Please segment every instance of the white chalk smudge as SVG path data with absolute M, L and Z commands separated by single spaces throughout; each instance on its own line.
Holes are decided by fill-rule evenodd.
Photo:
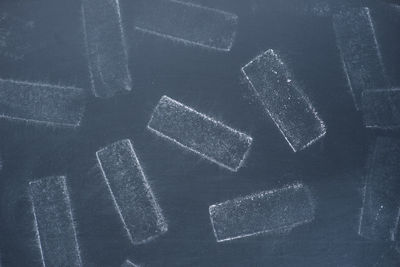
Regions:
M 123 267 L 141 267 L 138 265 L 133 263 L 129 260 L 128 259 L 120 266 Z
M 111 97 L 120 92 L 130 91 L 132 82 L 128 66 L 128 56 L 125 37 L 122 25 L 120 11 L 119 0 L 82 0 L 82 11 L 83 25 L 85 36 L 87 51 L 90 76 L 91 76 L 92 89 L 95 96 L 104 98 Z
M 213 229 L 217 242 L 221 242 L 262 234 L 287 232 L 300 225 L 310 222 L 314 219 L 314 214 L 315 206 L 310 192 L 307 186 L 299 183 L 274 190 L 261 192 L 238 198 L 210 206 L 209 209 L 210 217 Z
M 362 91 L 372 89 L 379 89 L 386 88 L 388 83 L 379 46 L 376 37 L 374 25 L 368 8 L 351 8 L 338 13 L 333 16 L 333 25 L 336 37 L 337 46 L 339 50 L 345 74 L 356 108 L 359 109 L 361 104 L 361 95 Z
M 400 127 L 400 88 L 394 88 L 390 89 L 366 90 L 362 92 L 362 96 L 361 100 L 364 123 L 367 128 L 392 129 Z
M 126 139 L 114 143 L 96 152 L 97 159 L 111 195 L 115 206 L 130 240 L 134 244 L 141 244 L 146 243 L 167 232 L 168 226 L 140 164 L 130 140 Z
M 245 134 L 207 116 L 166 96 L 163 96 L 154 110 L 147 127 L 151 131 L 161 137 L 171 141 L 187 150 L 195 153 L 206 159 L 232 171 L 236 171 L 242 166 L 252 144 L 252 138 Z
M 85 107 L 85 93 L 83 89 L 48 84 L 7 80 L 0 79 L 0 117 L 9 120 L 17 120 L 53 126 L 76 127 L 80 125 L 83 115 Z
M 288 69 L 277 53 L 273 50 L 269 49 L 255 58 L 243 67 L 240 70 L 250 85 L 258 100 L 262 105 L 264 109 L 274 122 L 294 152 L 301 150 L 308 147 L 323 137 L 326 133 L 326 127 L 308 98 L 297 85 Z
M 186 3 L 178 1 L 147 1 L 144 9 L 136 20 L 135 29 L 142 32 L 166 39 L 189 45 L 201 47 L 213 50 L 229 52 L 232 48 L 236 34 L 236 26 L 239 18 L 234 14 L 212 8 L 205 7 L 190 3 Z
M 25 56 L 33 50 L 30 44 L 26 40 L 27 36 L 32 36 L 35 26 L 35 22 L 14 16 L 7 13 L 0 13 L 0 56 L 6 59 L 10 59 L 14 61 L 22 60 Z
M 76 233 L 76 227 L 74 222 L 70 200 L 65 177 L 60 176 L 58 177 L 49 177 L 34 181 L 29 183 L 34 219 L 34 227 L 41 254 L 42 262 L 44 267 L 49 266 L 82 266 L 81 255 Z
M 400 168 L 398 163 L 400 158 L 400 141 L 396 139 L 387 137 L 379 137 L 376 141 L 373 151 L 368 162 L 367 171 L 363 193 L 363 206 L 360 214 L 358 234 L 366 238 L 373 240 L 395 241 L 399 225 L 400 199 L 399 195 L 400 181 Z

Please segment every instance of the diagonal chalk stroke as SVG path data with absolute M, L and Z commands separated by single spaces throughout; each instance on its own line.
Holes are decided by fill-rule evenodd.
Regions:
M 163 96 L 154 110 L 147 127 L 152 132 L 161 137 L 173 142 L 185 149 L 195 153 L 206 159 L 232 171 L 237 171 L 243 164 L 248 154 L 253 140 L 251 137 L 205 115 L 166 96 Z
M 43 266 L 82 266 L 81 255 L 76 232 L 76 228 L 72 212 L 71 203 L 67 187 L 66 179 L 63 175 L 58 177 L 49 177 L 34 181 L 29 183 L 34 219 L 34 227 L 41 255 Z
M 96 152 L 96 156 L 116 209 L 120 217 L 129 239 L 134 244 L 144 244 L 167 232 L 168 226 L 143 171 L 130 140 L 126 139 L 109 145 Z
M 400 143 L 398 139 L 387 137 L 378 137 L 374 145 L 373 150 L 370 155 L 367 167 L 365 182 L 363 190 L 363 203 L 360 214 L 359 221 L 358 234 L 365 238 L 373 240 L 396 241 L 398 233 L 400 210 L 400 198 L 398 192 L 400 185 L 400 168 L 398 163 L 400 158 Z
M 235 199 L 212 205 L 208 208 L 213 229 L 217 242 L 227 241 L 257 235 L 268 233 L 276 233 L 287 232 L 300 225 L 310 222 L 314 219 L 314 214 L 315 206 L 310 192 L 307 186 L 299 183 L 277 189 L 256 193 L 243 197 L 239 197 Z
M 133 263 L 129 260 L 128 259 L 120 266 L 123 267 L 140 267 L 140 266 Z
M 177 1 L 147 1 L 135 24 L 135 29 L 142 32 L 169 40 L 188 45 L 196 46 L 213 50 L 227 52 L 231 50 L 236 36 L 236 26 L 238 22 L 238 17 L 234 14 L 216 9 L 201 6 L 194 4 Z
M 363 90 L 378 89 L 382 89 L 387 87 L 388 83 L 378 42 L 376 36 L 374 24 L 371 17 L 369 8 L 350 8 L 338 13 L 333 16 L 333 26 L 336 37 L 336 41 L 340 54 L 344 71 L 356 108 L 360 109 L 361 94 Z
M 288 70 L 285 64 L 274 50 L 270 49 L 256 57 L 244 66 L 241 71 L 264 109 L 274 122 L 294 152 L 304 149 L 308 147 L 323 137 L 326 133 L 326 126 L 315 110 L 311 102 L 308 98 L 297 85 L 291 74 Z

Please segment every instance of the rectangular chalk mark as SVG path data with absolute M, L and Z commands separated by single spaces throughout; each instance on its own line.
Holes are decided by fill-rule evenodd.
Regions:
M 65 177 L 61 176 L 57 177 L 49 177 L 29 183 L 31 198 L 33 205 L 33 212 L 35 220 L 35 228 L 39 243 L 43 264 L 43 266 L 82 266 L 79 247 L 77 239 L 74 221 L 72 213 L 71 204 Z
M 91 79 L 93 93 L 98 97 L 106 98 L 114 96 L 116 93 L 130 91 L 131 89 L 131 78 L 128 66 L 128 57 L 125 38 L 122 26 L 119 3 L 119 0 L 82 0 L 82 6 L 83 26 L 85 35 L 88 59 L 89 68 Z
M 299 183 L 274 190 L 261 192 L 238 198 L 210 206 L 209 211 L 212 225 L 217 242 L 227 241 L 240 238 L 268 233 L 280 233 L 287 232 L 300 225 L 310 222 L 314 219 L 314 212 L 315 208 L 311 193 L 308 188 L 302 184 Z
M 147 126 L 147 128 L 159 136 L 171 141 L 190 151 L 191 151 L 219 165 L 232 171 L 236 171 L 241 167 L 252 144 L 252 138 L 248 135 L 231 128 L 209 117 L 166 96 L 163 96 L 154 110 L 151 118 Z
M 392 129 L 400 127 L 400 88 L 394 88 L 396 89 L 373 90 L 367 90 L 362 92 L 362 108 L 365 126 L 369 128 Z
M 139 31 L 170 40 L 189 45 L 202 47 L 204 48 L 226 52 L 231 50 L 235 37 L 238 18 L 235 14 L 233 14 L 212 8 L 204 7 L 194 4 L 170 0 L 172 1 L 146 1 L 144 8 L 139 16 L 136 20 L 136 24 L 135 29 Z
M 368 8 L 352 8 L 333 15 L 333 26 L 336 37 L 337 46 L 340 52 L 342 63 L 347 80 L 356 108 L 359 109 L 361 104 L 361 94 L 363 90 L 386 88 L 387 82 L 379 46 L 376 37 L 373 22 Z
M 324 122 L 322 121 L 308 98 L 297 85 L 287 67 L 276 52 L 270 49 L 255 58 L 243 67 L 241 71 L 253 90 L 258 100 L 262 105 L 264 109 L 274 122 L 294 152 L 304 149 L 317 141 L 326 134 L 326 128 Z
M 129 260 L 127 260 L 120 266 L 123 267 L 140 267 L 140 266 L 133 263 Z
M 27 122 L 39 123 L 54 126 L 76 127 L 79 126 L 85 109 L 85 93 L 83 89 L 53 85 L 0 79 L 0 118 L 12 120 L 21 120 Z
M 378 137 L 368 162 L 364 188 L 363 191 L 363 204 L 360 215 L 358 234 L 368 239 L 374 240 L 395 241 L 399 225 L 400 207 L 400 140 L 387 137 Z
M 96 152 L 97 159 L 117 210 L 130 240 L 134 244 L 141 244 L 146 243 L 151 240 L 166 232 L 168 227 L 161 210 L 148 183 L 130 140 L 126 139 L 114 143 Z

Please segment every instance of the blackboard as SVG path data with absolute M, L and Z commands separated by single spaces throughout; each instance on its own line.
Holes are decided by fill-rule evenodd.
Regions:
M 366 162 L 376 136 L 400 137 L 398 131 L 371 130 L 364 127 L 361 112 L 355 109 L 343 70 L 333 31 L 331 13 L 341 8 L 368 6 L 371 11 L 390 84 L 398 88 L 400 81 L 400 56 L 399 43 L 400 7 L 381 1 L 319 1 L 247 0 L 190 1 L 202 5 L 233 13 L 238 16 L 237 34 L 232 49 L 228 52 L 214 51 L 129 31 L 134 27 L 134 18 L 140 14 L 144 1 L 120 0 L 123 25 L 127 30 L 128 63 L 132 82 L 132 91 L 109 98 L 97 98 L 92 95 L 82 25 L 81 1 L 77 0 L 0 0 L 0 78 L 78 87 L 87 90 L 86 110 L 79 129 L 60 128 L 6 120 L 0 120 L 0 149 L 2 161 L 0 176 L 0 246 L 2 266 L 42 266 L 34 231 L 32 209 L 28 191 L 28 182 L 43 177 L 66 174 L 84 266 L 119 266 L 128 258 L 133 262 L 145 266 L 373 266 L 392 252 L 393 262 L 381 266 L 400 266 L 392 242 L 380 242 L 364 239 L 357 234 Z M 327 125 L 327 136 L 307 148 L 294 154 L 273 122 L 265 113 L 254 98 L 239 69 L 257 55 L 270 48 L 278 50 Z M 299 181 L 308 185 L 315 199 L 316 207 L 314 220 L 285 234 L 264 235 L 217 243 L 213 234 L 208 211 L 209 205 L 252 193 L 280 187 Z M 144 171 L 163 211 L 169 226 L 168 232 L 148 244 L 132 246 L 127 238 L 96 162 L 95 152 L 110 143 L 128 138 L 132 141 Z M 236 129 L 247 132 L 254 140 L 244 166 L 236 172 L 227 170 L 152 134 L 146 127 L 155 106 L 164 94 Z

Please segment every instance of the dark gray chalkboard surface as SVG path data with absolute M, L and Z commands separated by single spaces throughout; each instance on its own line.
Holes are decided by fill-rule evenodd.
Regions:
M 344 72 L 332 22 L 332 14 L 351 8 L 368 7 L 373 21 L 389 88 L 400 87 L 400 8 L 394 1 L 280 0 L 183 0 L 186 4 L 206 7 L 207 22 L 202 16 L 181 9 L 179 15 L 192 26 L 165 24 L 176 20 L 171 8 L 159 9 L 149 20 L 142 17 L 157 6 L 156 0 L 119 0 L 119 13 L 113 13 L 112 4 L 101 14 L 85 24 L 81 0 L 0 0 L 0 79 L 82 88 L 85 93 L 85 108 L 78 127 L 57 127 L 49 123 L 40 123 L 0 119 L 0 243 L 1 267 L 42 266 L 28 182 L 51 176 L 65 176 L 83 267 L 119 267 L 128 259 L 139 266 L 179 266 L 230 267 L 241 266 L 308 267 L 333 266 L 337 267 L 400 266 L 400 255 L 396 250 L 397 231 L 393 231 L 393 238 L 377 240 L 358 235 L 364 183 L 376 137 L 400 138 L 400 132 L 395 129 L 384 130 L 364 128 L 362 111 L 356 110 Z M 325 124 L 328 132 L 306 149 L 294 152 L 252 92 L 240 69 L 268 48 L 277 51 Z M 216 242 L 209 212 L 209 205 L 297 183 L 305 184 L 312 197 L 313 219 L 289 231 L 264 234 L 222 242 Z M 118 213 L 96 158 L 96 151 L 124 138 L 131 140 L 144 173 L 168 226 L 168 231 L 144 244 L 132 245 Z M 147 125 L 158 102 L 165 95 L 252 137 L 251 147 L 242 165 L 235 172 L 220 166 L 149 131 Z M 200 38 L 200 45 L 170 39 L 144 31 L 143 27 L 156 20 L 161 15 L 164 22 L 156 26 L 164 30 L 171 26 L 177 27 L 181 38 Z M 121 19 L 125 46 L 119 46 L 115 38 L 118 27 L 109 29 L 100 27 L 106 18 L 104 14 L 113 14 Z M 116 94 L 111 97 L 95 97 L 92 88 L 93 70 L 104 87 Z M 399 203 L 400 185 L 393 182 L 381 186 L 390 185 L 388 202 Z M 45 108 L 50 98 L 41 98 L 42 106 L 34 97 L 35 111 L 57 112 L 57 107 Z M 399 177 L 396 159 L 392 159 L 389 174 L 374 170 L 386 177 Z M 14 95 L 2 94 L 0 101 L 1 112 L 14 112 L 3 107 Z M 93 1 L 86 1 L 90 11 L 103 10 Z M 88 57 L 85 41 L 89 39 L 100 43 L 92 46 Z M 97 55 L 112 51 L 115 55 L 103 57 Z M 225 27 L 212 27 L 213 23 L 226 23 Z M 88 60 L 98 60 L 90 70 Z M 24 106 L 30 110 L 30 102 L 25 99 Z M 92 69 L 103 64 L 111 68 Z M 216 9 L 224 12 L 207 13 Z M 127 55 L 127 62 L 119 59 Z

